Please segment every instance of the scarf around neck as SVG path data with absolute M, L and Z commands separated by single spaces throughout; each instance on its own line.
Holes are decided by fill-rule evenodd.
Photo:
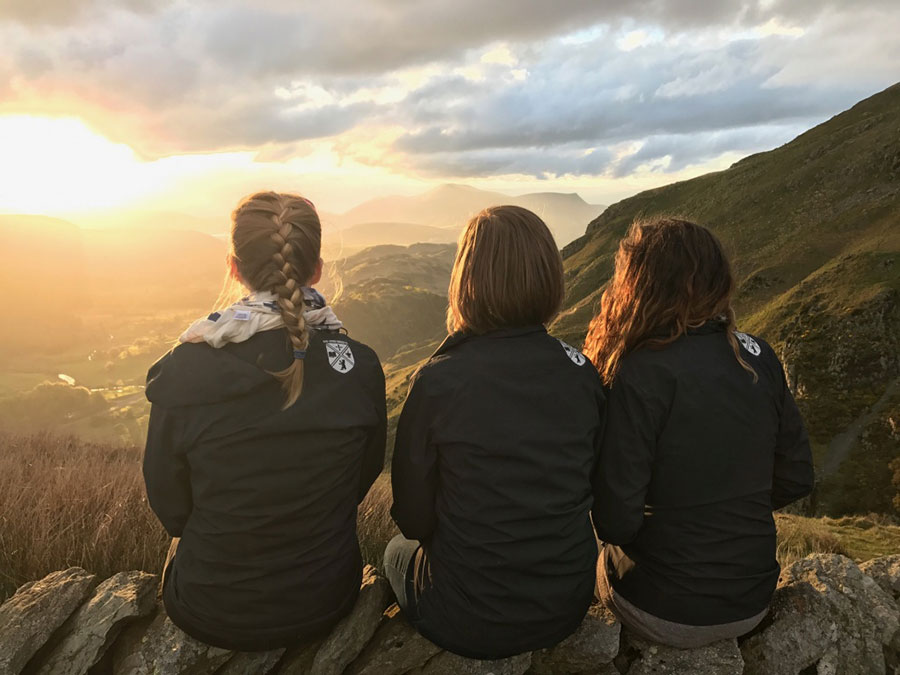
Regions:
M 178 338 L 181 343 L 207 343 L 218 349 L 228 343 L 237 343 L 245 341 L 259 332 L 279 328 L 285 326 L 274 292 L 254 292 L 224 310 L 214 312 L 207 317 L 196 321 Z M 303 287 L 303 292 L 305 308 L 304 318 L 309 329 L 334 331 L 342 328 L 342 323 L 320 293 L 313 288 Z

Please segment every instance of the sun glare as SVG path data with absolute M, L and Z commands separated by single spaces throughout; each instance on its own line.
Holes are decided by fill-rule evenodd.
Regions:
M 93 131 L 79 119 L 24 116 L 0 116 L 0 177 L 0 212 L 57 213 L 65 211 L 120 206 L 152 190 L 155 186 L 137 178 L 142 163 L 131 148 L 111 141 Z

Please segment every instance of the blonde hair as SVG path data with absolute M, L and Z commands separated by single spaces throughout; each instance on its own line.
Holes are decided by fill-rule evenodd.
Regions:
M 549 323 L 557 313 L 564 297 L 563 269 L 560 254 L 546 224 L 533 212 L 517 206 L 498 206 L 485 209 L 470 220 L 460 237 L 450 282 L 447 327 L 449 332 L 460 331 L 482 333 L 506 327 Z
M 309 331 L 304 318 L 305 310 L 303 288 L 315 274 L 321 251 L 321 223 L 312 203 L 298 195 L 286 193 L 260 192 L 244 198 L 232 214 L 231 255 L 244 284 L 254 291 L 266 291 L 274 293 L 296 357 L 286 369 L 272 373 L 281 383 L 286 395 L 283 410 L 294 404 L 302 393 L 305 355 L 309 342 Z

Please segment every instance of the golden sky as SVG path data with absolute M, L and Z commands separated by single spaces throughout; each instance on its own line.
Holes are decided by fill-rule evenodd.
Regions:
M 640 190 L 726 167 L 744 155 L 774 147 L 894 82 L 900 49 L 889 27 L 900 22 L 897 3 L 842 4 L 785 0 L 635 3 L 524 0 L 518 3 L 435 0 L 419 3 L 377 0 L 325 3 L 202 1 L 10 0 L 0 9 L 0 213 L 41 213 L 99 226 L 136 221 L 150 213 L 176 213 L 207 220 L 223 220 L 241 195 L 264 187 L 305 193 L 324 211 L 341 212 L 373 196 L 417 193 L 448 181 L 515 194 L 540 191 L 577 192 L 589 202 L 608 204 Z

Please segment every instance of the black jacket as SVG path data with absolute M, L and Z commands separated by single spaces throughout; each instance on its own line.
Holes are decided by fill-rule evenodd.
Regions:
M 738 363 L 721 323 L 711 322 L 660 350 L 641 349 L 626 356 L 608 394 L 607 420 L 596 481 L 598 490 L 593 516 L 599 538 L 613 545 L 603 548 L 612 589 L 636 606 L 662 619 L 690 625 L 713 625 L 750 618 L 767 607 L 779 576 L 772 511 L 810 493 L 813 486 L 812 458 L 807 435 L 779 362 L 771 347 L 758 338 L 741 334 L 743 359 L 758 373 L 758 383 Z
M 592 496 L 591 478 L 602 424 L 603 396 L 599 375 L 582 355 L 537 327 L 499 331 L 480 336 L 451 335 L 414 377 L 398 426 L 392 469 L 394 503 L 391 514 L 406 537 L 423 541 L 426 572 L 417 581 L 419 620 L 416 627 L 435 643 L 467 657 L 496 658 L 553 645 L 579 626 L 592 599 L 597 549 L 589 518 Z
M 149 503 L 170 535 L 182 537 L 164 589 L 164 605 L 174 623 L 193 636 L 209 644 L 242 651 L 276 648 L 336 622 L 352 608 L 360 585 L 362 565 L 356 533 L 357 506 L 383 467 L 386 424 L 384 378 L 378 358 L 371 349 L 336 332 L 312 332 L 306 357 L 303 393 L 297 403 L 283 412 L 284 392 L 269 372 L 284 369 L 293 358 L 285 329 L 260 332 L 245 342 L 215 349 L 205 344 L 181 344 L 150 368 L 146 393 L 152 408 L 143 467 Z M 334 349 L 351 349 L 353 366 L 340 362 Z

